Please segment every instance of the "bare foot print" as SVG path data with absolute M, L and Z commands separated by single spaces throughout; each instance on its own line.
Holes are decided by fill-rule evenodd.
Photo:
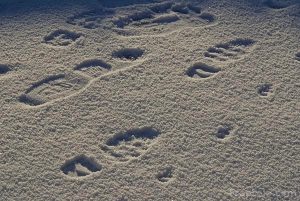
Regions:
M 98 8 L 100 9 L 96 9 L 88 11 L 83 12 L 72 16 L 67 19 L 67 23 L 78 26 L 88 29 L 90 29 L 103 28 L 104 24 L 103 21 L 106 19 L 112 18 L 115 12 L 109 9 L 108 9 Z
M 209 59 L 215 62 L 231 62 L 242 58 L 247 55 L 252 48 L 255 43 L 255 41 L 251 39 L 236 39 L 225 43 L 221 43 L 207 49 L 207 50 L 204 54 L 205 58 Z
M 180 27 L 193 26 L 203 26 L 211 24 L 216 21 L 216 17 L 212 14 L 206 12 L 202 12 L 202 10 L 199 6 L 192 4 L 184 3 L 166 2 L 161 3 L 151 4 L 145 9 L 142 9 L 135 12 L 126 16 L 119 17 L 118 19 L 113 21 L 113 23 L 119 31 L 119 33 L 131 35 L 131 34 L 142 35 L 150 35 L 162 33 L 176 30 Z
M 108 139 L 104 145 L 102 145 L 101 149 L 115 159 L 119 161 L 124 162 L 140 156 L 144 154 L 151 146 L 155 141 L 156 143 L 157 138 L 160 134 L 161 133 L 157 130 L 153 128 L 145 127 L 145 128 L 129 130 L 123 133 L 119 133 L 115 135 Z
M 56 30 L 50 33 L 46 36 L 44 38 L 44 43 L 52 46 L 61 47 L 68 46 L 73 44 L 77 42 L 82 36 L 82 34 L 66 30 L 64 30 L 58 29 L 60 30 Z
M 125 8 L 117 8 L 111 9 L 105 8 L 101 8 L 83 12 L 70 17 L 67 19 L 67 23 L 89 29 L 98 29 L 96 28 L 110 29 L 121 35 L 153 35 L 177 30 L 180 28 L 198 26 L 205 26 L 214 23 L 217 19 L 215 15 L 207 12 L 202 12 L 202 8 L 196 4 L 188 3 L 176 3 L 172 1 L 167 1 L 169 2 L 147 4 L 147 6 L 139 6 L 134 4 Z

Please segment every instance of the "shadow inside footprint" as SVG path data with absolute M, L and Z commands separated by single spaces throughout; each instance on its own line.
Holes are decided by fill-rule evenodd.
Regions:
M 0 64 L 0 75 L 8 73 L 10 71 L 11 71 L 10 67 L 8 65 Z
M 99 164 L 93 159 L 84 155 L 80 155 L 80 156 L 75 157 L 72 159 L 65 162 L 61 167 L 61 171 L 66 175 L 73 177 L 81 177 L 90 175 L 92 173 L 96 172 L 101 171 L 102 168 L 103 167 Z
M 89 59 L 87 60 L 86 60 L 77 65 L 74 69 L 75 71 L 79 71 L 91 77 L 97 77 L 106 73 L 111 70 L 112 66 L 111 65 L 107 63 L 102 60 L 98 59 Z
M 264 5 L 270 8 L 275 9 L 282 9 L 288 7 L 289 5 L 286 1 L 280 0 L 266 0 L 263 2 L 263 6 Z
M 189 7 L 184 3 L 180 3 L 173 5 L 171 8 L 171 9 L 174 13 L 175 12 L 183 14 L 188 14 L 189 12 Z
M 216 16 L 213 15 L 209 13 L 201 13 L 203 14 L 199 15 L 200 18 L 205 21 L 209 23 L 211 23 L 215 21 L 216 21 Z
M 295 59 L 298 61 L 300 61 L 300 52 L 299 52 L 295 54 Z
M 220 70 L 219 68 L 207 65 L 203 63 L 197 63 L 195 64 L 189 68 L 188 69 L 186 72 L 187 75 L 192 78 L 196 78 L 200 79 L 207 78 L 211 77 L 218 73 Z
M 159 181 L 165 183 L 169 182 L 172 179 L 173 175 L 173 169 L 172 167 L 169 167 L 165 168 L 156 175 L 156 177 L 158 180 Z
M 175 14 L 164 14 L 166 15 L 162 15 L 158 17 L 156 17 L 156 18 L 152 20 L 152 23 L 162 24 L 166 24 L 178 21 L 179 20 L 181 19 Z
M 191 4 L 187 4 L 188 9 L 196 13 L 200 14 L 202 10 L 201 7 Z
M 124 48 L 113 52 L 112 55 L 113 57 L 121 59 L 134 60 L 138 59 L 140 57 L 144 54 L 144 51 L 142 49 L 138 48 Z
M 230 135 L 230 133 L 232 129 L 231 127 L 227 126 L 222 126 L 218 128 L 217 132 L 216 137 L 220 139 L 223 139 Z
M 271 95 L 272 93 L 272 84 L 263 84 L 258 87 L 258 91 L 259 95 L 263 97 L 267 97 Z

